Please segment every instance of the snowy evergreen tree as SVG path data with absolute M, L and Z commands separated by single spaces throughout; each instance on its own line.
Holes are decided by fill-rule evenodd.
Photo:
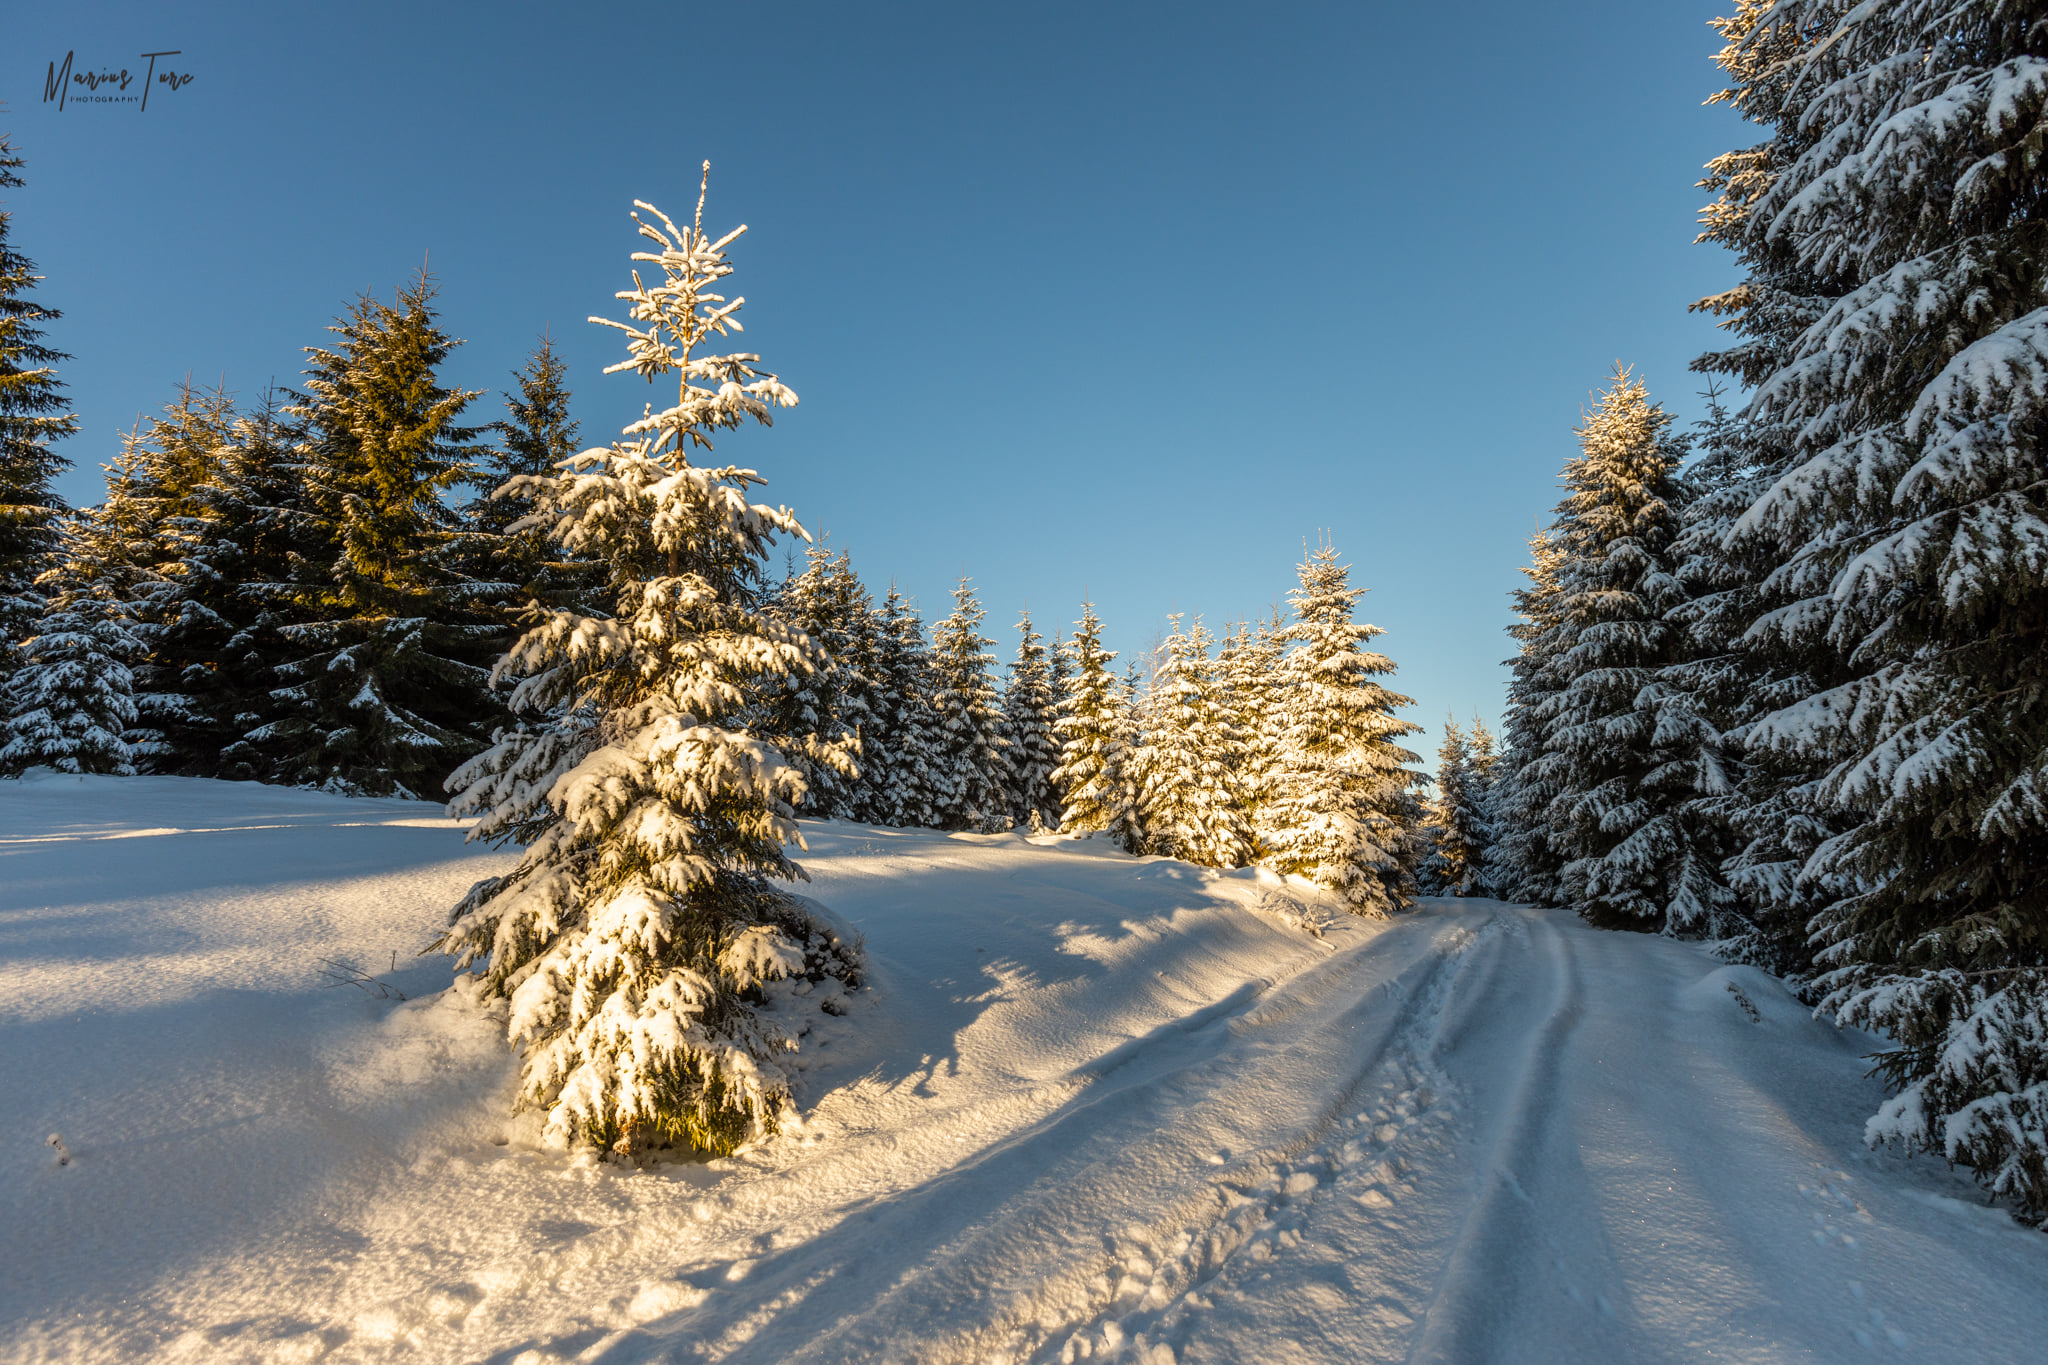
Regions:
M 208 725 L 192 692 L 203 681 L 219 643 L 193 560 L 207 554 L 204 539 L 214 530 L 204 515 L 203 491 L 216 477 L 235 417 L 232 399 L 223 388 L 201 393 L 188 380 L 161 413 L 128 439 L 120 467 L 112 473 L 104 519 L 125 538 L 121 559 L 127 569 L 116 589 L 145 649 L 132 670 L 138 728 L 129 735 L 135 761 L 145 771 L 176 772 L 205 771 L 216 759 L 223 738 Z
M 1062 800 L 1061 829 L 1076 833 L 1103 831 L 1122 841 L 1131 829 L 1132 796 L 1124 775 L 1126 722 L 1123 690 L 1109 666 L 1116 656 L 1102 647 L 1102 624 L 1090 602 L 1086 602 L 1067 650 L 1071 681 L 1054 723 L 1062 760 L 1050 777 Z
M 1853 5 L 1842 0 L 1749 4 L 1726 26 L 1732 102 L 1774 134 L 1764 150 L 1727 172 L 1711 226 L 1744 254 L 1750 295 L 1732 309 L 1750 334 L 1791 338 L 1759 358 L 1749 417 L 1784 434 L 1785 468 L 1736 523 L 1736 542 L 1775 541 L 1768 590 L 1793 599 L 1774 609 L 1769 631 L 1820 641 L 1807 672 L 1821 686 L 1747 727 L 1745 749 L 1818 774 L 1799 800 L 1844 831 L 1816 848 L 1800 876 L 1841 885 L 1812 921 L 1828 1007 L 1845 1020 L 1888 1030 L 1902 1045 L 1882 1062 L 1901 1092 L 1872 1125 L 1873 1136 L 1931 1148 L 1970 1166 L 2033 1219 L 2048 1219 L 2048 1054 L 2039 1020 L 2048 1012 L 2048 890 L 2036 874 L 2048 831 L 2048 700 L 2037 680 L 2048 593 L 2048 500 L 2041 434 L 2048 419 L 2048 309 L 2042 303 L 2040 135 L 2048 94 L 2036 7 L 1991 3 Z M 1783 296 L 1820 302 L 1805 326 L 1775 326 L 1763 309 Z
M 789 510 L 747 502 L 753 470 L 692 465 L 690 451 L 710 451 L 712 437 L 797 399 L 752 353 L 700 354 L 712 337 L 737 330 L 740 302 L 713 291 L 732 268 L 725 251 L 743 228 L 714 241 L 702 228 L 702 199 L 688 229 L 648 206 L 639 232 L 657 248 L 632 257 L 659 266 L 662 277 L 617 295 L 630 305 L 630 324 L 592 319 L 625 332 L 631 359 L 611 368 L 677 384 L 675 403 L 628 425 L 622 441 L 577 455 L 568 469 L 514 480 L 557 545 L 605 564 L 611 615 L 548 607 L 498 666 L 523 724 L 459 771 L 453 812 L 480 814 L 476 838 L 517 838 L 529 848 L 513 873 L 478 884 L 457 908 L 439 946 L 482 968 L 467 989 L 508 1000 L 511 1039 L 523 1049 L 522 1104 L 547 1111 L 547 1137 L 627 1150 L 673 1142 L 720 1154 L 774 1131 L 789 1111 L 788 1083 L 776 1059 L 796 1042 L 753 1008 L 777 979 L 854 982 L 856 956 L 774 882 L 803 876 L 784 848 L 800 842 L 794 807 L 804 796 L 802 778 L 772 743 L 744 728 L 762 686 L 823 662 L 812 643 L 762 610 L 763 570 L 774 536 L 804 534 Z
M 1355 605 L 1367 590 L 1352 587 L 1334 548 L 1324 545 L 1299 566 L 1300 586 L 1289 594 L 1294 618 L 1282 635 L 1290 648 L 1280 757 L 1268 813 L 1269 867 L 1304 876 L 1341 895 L 1358 913 L 1382 915 L 1406 905 L 1414 894 L 1421 808 L 1412 791 L 1418 776 L 1406 768 L 1419 757 L 1395 742 L 1421 727 L 1393 716 L 1394 709 L 1413 704 L 1376 681 L 1395 672 L 1391 659 L 1360 647 L 1383 632 L 1353 619 Z
M 1696 444 L 1701 456 L 1684 471 L 1683 528 L 1671 549 L 1681 599 L 1666 617 L 1677 629 L 1676 654 L 1641 700 L 1655 706 L 1658 732 L 1669 741 L 1685 737 L 1705 779 L 1684 812 L 1726 852 L 1719 872 L 1728 889 L 1691 928 L 1714 939 L 1722 955 L 1785 972 L 1806 966 L 1804 922 L 1812 911 L 1816 886 L 1801 880 L 1800 869 L 1812 852 L 1833 833 L 1797 799 L 1812 775 L 1762 754 L 1748 755 L 1741 741 L 1747 724 L 1813 691 L 1811 642 L 1772 639 L 1769 604 L 1775 593 L 1762 588 L 1770 566 L 1747 560 L 1732 549 L 1734 526 L 1765 486 L 1779 447 L 1765 431 L 1730 414 L 1712 385 Z
M 1559 579 L 1564 553 L 1556 537 L 1541 529 L 1530 539 L 1531 563 L 1522 570 L 1529 582 L 1511 595 L 1519 619 L 1508 631 L 1520 646 L 1511 666 L 1505 726 L 1507 744 L 1490 807 L 1497 828 L 1492 866 L 1495 893 L 1505 898 L 1542 905 L 1559 905 L 1562 858 L 1551 838 L 1551 807 L 1557 791 L 1554 766 L 1540 763 L 1549 747 L 1551 728 L 1549 702 L 1560 689 L 1552 668 L 1563 650 Z
M 1675 475 L 1686 448 L 1668 413 L 1649 399 L 1645 385 L 1618 366 L 1611 385 L 1578 431 L 1582 454 L 1564 467 L 1567 494 L 1553 528 L 1559 548 L 1556 651 L 1547 671 L 1557 690 L 1542 701 L 1547 746 L 1535 765 L 1550 793 L 1549 844 L 1566 859 L 1559 875 L 1559 895 L 1597 925 L 1714 933 L 1732 899 L 1718 872 L 1728 844 L 1711 806 L 1728 788 L 1713 754 L 1713 730 L 1661 681 L 1660 670 L 1683 657 L 1683 632 L 1666 617 L 1685 600 L 1672 564 L 1683 493 Z
M 860 817 L 874 823 L 902 827 L 935 827 L 941 822 L 941 795 L 951 790 L 941 749 L 937 715 L 933 709 L 934 678 L 932 662 L 921 619 L 892 584 L 875 618 L 876 672 L 871 729 L 863 732 Z
M 29 295 L 42 277 L 11 242 L 13 212 L 0 207 L 0 687 L 23 662 L 15 647 L 34 629 L 45 605 L 36 580 L 57 562 L 65 506 L 53 484 L 70 462 L 56 452 L 53 443 L 77 431 L 77 417 L 68 412 L 56 366 L 69 357 L 44 341 L 44 326 L 62 315 L 33 301 Z M 4 134 L 0 134 L 0 192 L 22 188 L 22 160 Z M 8 742 L 5 729 L 0 727 L 0 745 Z
M 1239 785 L 1243 737 L 1234 723 L 1216 660 L 1210 656 L 1213 638 L 1197 617 L 1191 629 L 1184 631 L 1176 614 L 1166 640 L 1165 661 L 1154 681 L 1144 744 L 1135 764 L 1141 776 L 1136 794 L 1150 850 L 1206 866 L 1228 868 L 1244 865 L 1252 848 L 1244 795 Z
M 123 532 L 97 508 L 78 513 L 65 527 L 62 562 L 37 581 L 49 605 L 23 647 L 24 662 L 11 678 L 5 692 L 8 740 L 0 750 L 0 773 L 17 774 L 29 767 L 48 767 L 66 773 L 133 774 L 134 766 L 129 734 L 136 720 L 129 663 L 142 653 L 119 586 L 123 575 Z
M 933 630 L 933 711 L 936 718 L 938 745 L 947 785 L 938 800 L 941 825 L 950 829 L 992 831 L 1010 828 L 1016 818 L 1009 806 L 1008 793 L 1015 783 L 993 672 L 995 660 L 986 650 L 994 642 L 979 633 L 985 615 L 966 579 L 962 578 L 955 592 L 955 609 Z
M 772 612 L 818 647 L 819 657 L 814 669 L 787 675 L 763 696 L 759 732 L 775 737 L 806 782 L 805 815 L 823 819 L 852 818 L 859 784 L 853 773 L 840 773 L 843 751 L 861 752 L 861 736 L 872 724 L 870 687 L 863 668 L 861 626 L 872 605 L 844 553 L 837 557 L 820 545 L 807 552 L 805 568 L 784 582 L 774 596 Z M 809 751 L 812 742 L 823 742 L 827 751 L 816 756 Z
M 513 534 L 510 528 L 529 514 L 529 503 L 508 488 L 517 477 L 548 475 L 576 452 L 580 424 L 570 416 L 571 392 L 566 382 L 566 364 L 554 350 L 551 337 L 543 335 L 524 367 L 513 373 L 515 388 L 504 400 L 506 416 L 486 428 L 491 439 L 464 480 L 477 494 L 462 506 L 460 566 L 503 622 L 508 644 L 531 601 L 563 606 L 594 592 L 602 578 L 601 567 L 556 552 L 541 528 L 532 526 Z
M 1501 829 L 1498 811 L 1498 791 L 1503 771 L 1495 735 L 1476 712 L 1472 718 L 1468 747 L 1468 782 L 1474 810 L 1481 829 L 1485 853 L 1480 863 L 1470 894 L 1500 896 L 1503 878 L 1498 863 L 1497 843 Z
M 297 656 L 280 668 L 289 715 L 266 728 L 262 744 L 286 780 L 372 794 L 407 794 L 433 790 L 462 757 L 478 748 L 501 709 L 488 687 L 487 650 L 501 628 L 488 612 L 489 589 L 456 569 L 460 522 L 443 495 L 470 476 L 470 444 L 478 433 L 457 423 L 476 392 L 442 386 L 437 371 L 455 345 L 434 316 L 432 284 L 423 274 L 390 305 L 365 295 L 331 329 L 341 339 L 333 349 L 309 348 L 306 392 L 292 410 L 306 425 L 309 484 L 327 544 L 323 578 L 301 589 L 299 605 L 309 618 L 280 628 Z
M 1283 667 L 1284 645 L 1280 637 L 1285 625 L 1277 605 L 1272 618 L 1248 627 L 1241 626 L 1226 644 L 1220 662 L 1223 684 L 1232 709 L 1232 720 L 1241 735 L 1237 781 L 1252 839 L 1252 860 L 1262 861 L 1269 850 L 1265 836 L 1278 757 L 1283 747 L 1284 696 L 1286 683 Z
M 1009 802 L 1020 820 L 1052 831 L 1060 827 L 1062 803 L 1051 776 L 1061 763 L 1060 743 L 1055 731 L 1056 696 L 1053 663 L 1040 635 L 1033 629 L 1028 610 L 1019 619 L 1020 644 L 1003 697 L 1004 725 L 1014 783 Z
M 1461 897 L 1480 893 L 1483 886 L 1487 837 L 1481 802 L 1482 787 L 1465 737 L 1452 717 L 1447 717 L 1435 778 L 1437 794 L 1429 809 L 1429 849 L 1418 875 L 1423 894 Z
M 173 734 L 165 770 L 240 780 L 284 780 L 267 755 L 270 725 L 292 722 L 289 682 L 278 671 L 295 655 L 281 631 L 295 620 L 303 585 L 314 578 L 322 541 L 302 471 L 301 434 L 283 411 L 283 397 L 272 391 L 250 412 L 236 416 L 221 443 L 210 477 L 193 492 L 195 507 L 183 536 L 184 554 L 177 567 L 178 614 L 158 643 L 159 657 L 179 664 L 179 690 L 189 699 L 185 724 Z

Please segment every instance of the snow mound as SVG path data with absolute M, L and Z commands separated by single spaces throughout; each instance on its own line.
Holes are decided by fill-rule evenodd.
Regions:
M 1939 1164 L 1864 1149 L 1869 1038 L 1820 1026 L 1769 978 L 1651 935 L 1594 932 L 1568 916 L 1477 900 L 1431 902 L 1386 922 L 1334 914 L 1319 941 L 1257 901 L 1277 893 L 1324 911 L 1305 887 L 1117 854 L 1097 842 L 807 824 L 809 897 L 869 950 L 868 987 L 769 982 L 770 1014 L 796 1036 L 801 1124 L 721 1162 L 620 1164 L 540 1148 L 534 1119 L 507 1117 L 515 1069 L 496 1019 L 450 988 L 446 961 L 412 958 L 468 883 L 507 864 L 419 806 L 174 779 L 49 779 L 0 786 L 0 1266 L 0 1360 L 639 1362 L 1452 1360 L 1863 1359 L 1868 1350 L 1962 1361 L 2026 1361 L 2048 1327 L 2048 1243 L 1989 1209 Z M 371 986 L 330 985 L 322 961 L 350 963 Z

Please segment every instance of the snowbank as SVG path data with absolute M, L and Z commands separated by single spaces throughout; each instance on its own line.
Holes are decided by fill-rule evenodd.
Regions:
M 804 1037 L 801 1129 L 721 1163 L 629 1168 L 539 1149 L 504 1107 L 515 1069 L 494 1026 L 448 991 L 445 961 L 411 959 L 470 881 L 506 865 L 426 807 L 188 780 L 42 778 L 0 785 L 0 1359 L 1038 1361 L 1862 1359 L 2030 1360 L 2047 1324 L 2048 1249 L 1936 1165 L 1863 1150 L 1866 1040 L 1818 1026 L 1767 977 L 1668 942 L 1487 902 L 1437 903 L 1383 925 L 1339 917 L 1320 940 L 1299 926 L 1325 908 L 1297 884 L 1126 857 L 1097 842 L 807 825 L 812 896 L 868 941 L 871 987 L 830 1003 L 785 989 L 775 1005 Z M 367 972 L 369 989 L 329 984 L 323 961 Z M 55 1130 L 75 1156 L 63 1167 L 43 1140 Z

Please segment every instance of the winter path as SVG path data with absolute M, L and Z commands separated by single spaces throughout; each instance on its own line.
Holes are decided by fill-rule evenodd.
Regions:
M 792 993 L 777 1005 L 805 1038 L 804 1130 L 728 1162 L 634 1171 L 537 1151 L 501 1108 L 513 1071 L 493 1028 L 444 993 L 446 963 L 410 958 L 467 882 L 504 864 L 423 807 L 201 781 L 39 778 L 0 787 L 0 1359 L 599 1361 L 1637 1361 L 2032 1360 L 2048 1330 L 2048 1240 L 2017 1228 L 1937 1164 L 1865 1152 L 1858 1131 L 1876 1096 L 1861 1059 L 1873 1041 L 1820 1027 L 1770 979 L 1675 944 L 1490 902 L 1435 902 L 1386 924 L 1343 921 L 1320 943 L 1284 923 L 1285 894 L 1262 882 L 1055 841 L 812 825 L 812 895 L 867 934 L 874 981 L 837 1016 Z M 412 999 L 323 984 L 322 960 L 354 965 Z M 76 1156 L 62 1168 L 42 1139 L 55 1130 Z

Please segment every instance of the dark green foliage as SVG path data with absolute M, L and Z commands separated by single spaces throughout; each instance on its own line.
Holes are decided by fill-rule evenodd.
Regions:
M 11 245 L 12 211 L 0 207 L 0 676 L 4 676 L 13 644 L 30 628 L 41 606 L 34 580 L 56 562 L 64 504 L 54 490 L 54 480 L 70 463 L 53 449 L 54 442 L 77 431 L 76 417 L 65 410 L 64 388 L 54 368 L 70 356 L 45 343 L 44 326 L 62 315 L 29 297 L 39 279 L 32 262 Z M 0 134 L 0 191 L 22 188 L 21 159 L 5 136 Z
M 457 568 L 461 526 L 443 495 L 469 478 L 476 430 L 457 423 L 476 393 L 443 387 L 436 372 L 456 342 L 442 330 L 432 308 L 433 288 L 424 274 L 388 305 L 365 295 L 331 329 L 340 340 L 331 348 L 309 348 L 306 387 L 289 409 L 305 426 L 305 468 L 320 553 L 316 576 L 294 584 L 290 597 L 301 619 L 278 628 L 293 656 L 278 668 L 285 714 L 252 739 L 283 781 L 374 794 L 432 794 L 461 758 L 481 747 L 502 710 L 489 691 L 487 662 L 503 628 L 487 609 L 489 592 Z
M 476 494 L 462 505 L 459 561 L 465 574 L 475 581 L 476 603 L 504 621 L 504 632 L 492 647 L 501 652 L 516 634 L 533 602 L 549 607 L 572 605 L 602 592 L 601 569 L 551 543 L 543 526 L 514 527 L 531 512 L 531 489 L 513 480 L 548 475 L 577 452 L 579 425 L 571 416 L 565 364 L 553 349 L 551 337 L 543 336 L 524 367 L 512 374 L 517 389 L 504 397 L 507 416 L 486 428 L 495 442 L 477 453 L 476 469 L 463 480 Z

